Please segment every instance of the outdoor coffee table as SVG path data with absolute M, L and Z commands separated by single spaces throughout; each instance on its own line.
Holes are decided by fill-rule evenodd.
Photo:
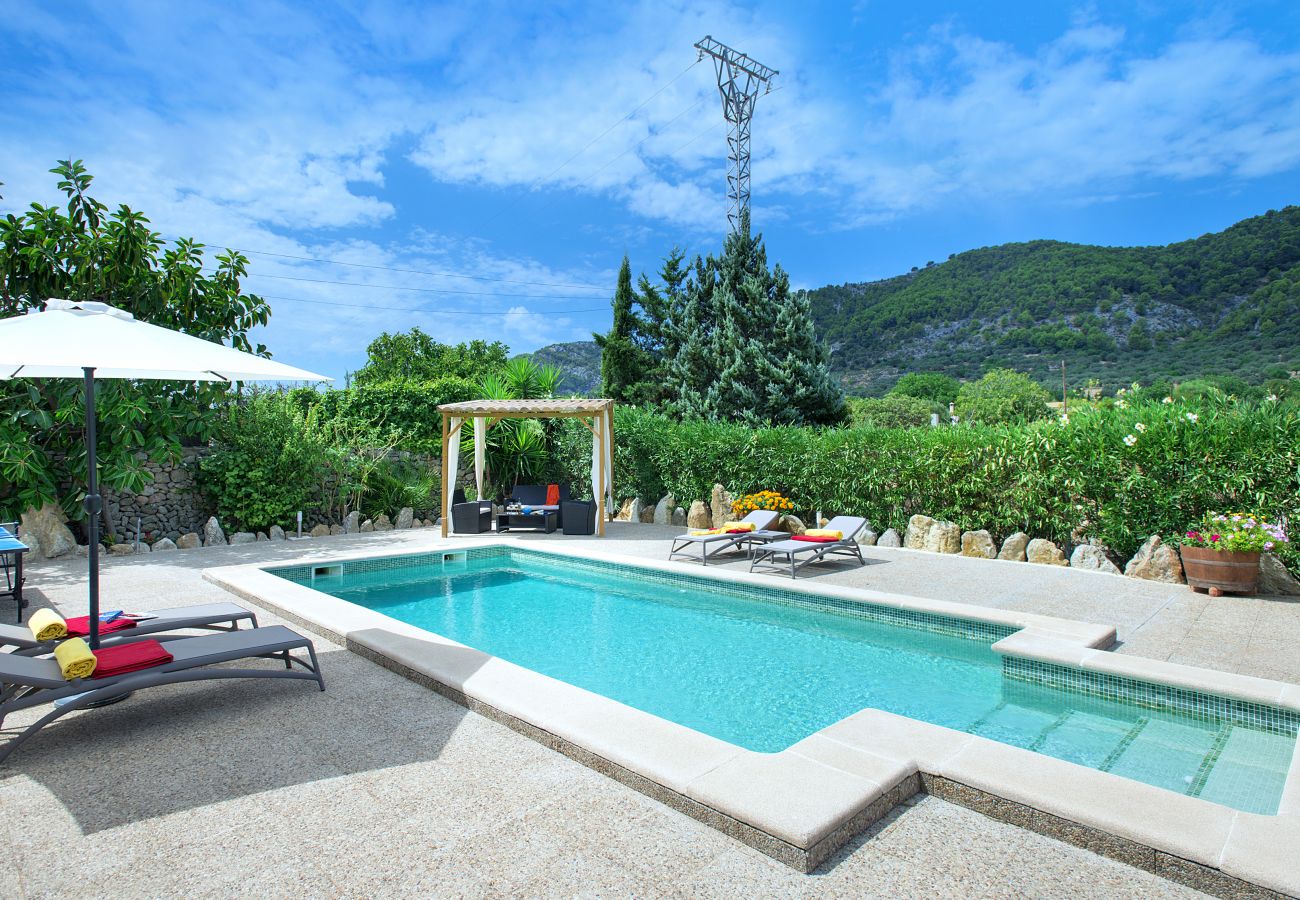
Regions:
M 540 531 L 546 533 L 553 533 L 556 529 L 559 517 L 558 510 L 538 510 L 528 513 L 500 513 L 497 517 L 497 533 L 513 530 L 523 530 Z

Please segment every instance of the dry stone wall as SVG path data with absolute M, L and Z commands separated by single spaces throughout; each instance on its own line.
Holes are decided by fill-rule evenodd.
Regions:
M 142 453 L 138 456 L 153 479 L 138 494 L 104 491 L 105 508 L 116 537 L 121 540 L 133 539 L 138 518 L 141 526 L 141 540 L 151 543 L 163 538 L 175 540 L 185 533 L 199 531 L 214 511 L 195 483 L 198 460 L 208 452 L 205 448 L 186 448 L 177 463 L 149 461 Z

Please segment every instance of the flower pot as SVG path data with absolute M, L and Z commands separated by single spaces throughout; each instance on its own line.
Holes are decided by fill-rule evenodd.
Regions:
M 1207 547 L 1181 546 L 1180 553 L 1187 582 L 1193 588 L 1206 589 L 1217 588 L 1225 592 L 1244 593 L 1255 593 L 1259 576 L 1260 552 L 1248 551 L 1219 551 Z

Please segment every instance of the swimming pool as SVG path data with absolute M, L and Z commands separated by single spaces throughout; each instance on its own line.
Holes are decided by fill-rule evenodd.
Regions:
M 1120 679 L 1068 679 L 1069 669 L 1005 658 L 990 646 L 1016 629 L 708 578 L 565 557 L 518 548 L 497 548 L 269 570 L 274 574 L 750 750 L 775 753 L 863 708 L 876 708 L 1008 744 L 1246 811 L 1275 814 L 1296 742 L 1297 716 L 1285 710 Z

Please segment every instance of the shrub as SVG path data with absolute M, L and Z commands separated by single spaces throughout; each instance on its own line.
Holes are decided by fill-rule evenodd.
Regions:
M 1002 368 L 992 370 L 977 381 L 961 385 L 956 402 L 956 412 L 961 421 L 984 424 L 1024 423 L 1047 417 L 1049 413 L 1047 404 L 1051 397 L 1044 388 L 1025 375 L 1014 370 Z
M 199 462 L 203 488 L 210 497 L 222 522 L 244 530 L 263 529 L 275 524 L 286 525 L 298 510 L 318 508 L 320 473 L 328 468 L 328 446 L 309 426 L 303 414 L 280 395 L 262 393 L 241 406 L 234 406 L 220 423 L 212 453 Z
M 289 393 L 290 402 L 303 412 L 314 411 L 319 422 L 348 430 L 360 442 L 376 446 L 399 444 L 405 449 L 441 452 L 441 417 L 436 408 L 441 404 L 468 400 L 479 396 L 476 385 L 463 377 L 447 376 L 431 380 L 395 380 L 368 382 L 349 389 L 319 392 L 309 389 L 299 389 Z
M 1073 412 L 1068 424 L 1046 420 L 1025 425 L 895 429 L 752 428 L 728 423 L 676 422 L 645 410 L 618 407 L 615 422 L 615 488 L 618 495 L 653 501 L 671 491 L 680 501 L 707 497 L 715 481 L 737 494 L 779 490 L 800 512 L 853 513 L 868 516 L 877 527 L 903 527 L 916 512 L 954 521 L 964 529 L 986 528 L 1000 537 L 1019 530 L 1067 544 L 1095 536 L 1120 555 L 1130 555 L 1150 534 L 1178 535 L 1208 511 L 1249 507 L 1276 521 L 1300 517 L 1300 408 L 1282 403 L 1239 403 L 1197 410 L 1182 404 L 1159 402 Z M 590 438 L 580 453 L 576 436 L 562 462 L 572 485 L 589 480 Z

